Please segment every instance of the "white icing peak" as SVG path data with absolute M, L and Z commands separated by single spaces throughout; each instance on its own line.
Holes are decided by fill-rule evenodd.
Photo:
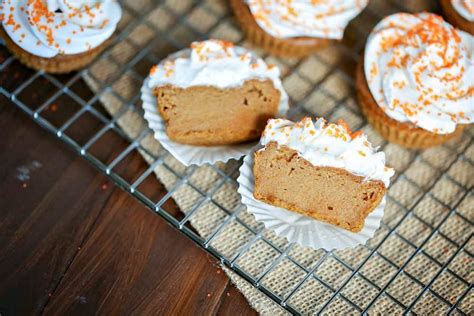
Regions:
M 323 117 L 313 123 L 311 118 L 306 117 L 299 122 L 294 122 L 284 119 L 270 119 L 262 135 L 260 142 L 264 146 L 273 141 L 280 145 L 284 145 L 296 151 L 305 159 L 316 166 L 321 166 L 334 167 L 344 169 L 355 175 L 364 177 L 371 180 L 381 180 L 387 188 L 390 182 L 390 177 L 394 175 L 394 170 L 385 166 L 385 154 L 382 152 L 377 152 L 367 140 L 366 136 L 360 132 L 351 133 L 345 122 L 341 120 L 336 124 L 327 124 Z
M 97 47 L 110 37 L 115 30 L 122 14 L 120 5 L 114 0 L 3 0 L 0 9 L 3 27 L 11 39 L 24 50 L 34 55 L 46 58 L 51 58 L 60 54 L 79 54 Z
M 470 35 L 454 28 L 437 15 L 426 13 L 412 15 L 400 13 L 386 17 L 375 27 L 368 39 L 365 50 L 364 70 L 370 91 L 379 106 L 391 118 L 401 122 L 409 122 L 421 128 L 437 134 L 453 133 L 457 124 L 466 124 L 474 122 L 474 38 Z
M 266 80 L 271 80 L 275 88 L 280 91 L 280 99 L 279 116 L 283 115 L 288 110 L 288 97 L 279 78 L 280 74 L 278 67 L 272 65 L 268 65 L 260 58 L 252 53 L 241 47 L 235 46 L 229 42 L 213 39 L 205 41 L 192 43 L 191 48 L 180 51 L 171 55 L 150 70 L 148 87 L 152 89 L 157 86 L 172 85 L 177 87 L 186 88 L 193 86 L 212 86 L 224 89 L 242 86 L 246 81 L 251 79 Z
M 265 31 L 271 35 L 278 38 L 307 37 L 311 37 L 337 39 L 342 39 L 344 31 L 348 23 L 364 9 L 369 0 L 295 0 L 291 1 L 285 0 L 246 0 L 247 4 L 258 25 Z
M 474 1 L 472 0 L 451 0 L 451 3 L 457 13 L 467 20 L 471 22 L 474 22 Z

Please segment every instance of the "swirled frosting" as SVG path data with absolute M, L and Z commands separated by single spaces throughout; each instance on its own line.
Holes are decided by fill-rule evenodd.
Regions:
M 311 118 L 306 117 L 299 122 L 294 122 L 283 119 L 273 119 L 269 120 L 260 140 L 261 145 L 266 145 L 271 142 L 276 142 L 279 146 L 284 145 L 296 151 L 305 159 L 316 166 L 324 166 L 344 169 L 355 175 L 364 177 L 371 180 L 381 180 L 387 188 L 390 182 L 390 177 L 394 175 L 394 169 L 385 166 L 385 154 L 376 150 L 368 141 L 365 135 L 360 132 L 352 133 L 345 122 L 341 120 L 336 124 L 327 124 L 323 117 L 313 123 Z
M 51 58 L 59 54 L 76 54 L 85 52 L 99 46 L 112 35 L 121 17 L 122 12 L 119 4 L 114 0 L 3 0 L 0 9 L 1 18 L 4 29 L 11 39 L 24 50 L 32 54 L 45 58 Z
M 283 115 L 288 110 L 288 97 L 279 78 L 280 74 L 278 67 L 272 65 L 268 65 L 260 58 L 252 53 L 241 47 L 235 46 L 229 42 L 211 39 L 206 41 L 192 43 L 191 48 L 180 51 L 171 55 L 150 70 L 148 87 L 152 89 L 157 86 L 172 85 L 177 87 L 186 88 L 193 86 L 212 86 L 220 88 L 231 88 L 241 86 L 248 80 L 254 79 L 263 80 L 271 80 L 275 88 L 280 91 L 280 98 L 279 115 Z
M 312 37 L 336 39 L 341 39 L 348 23 L 364 9 L 369 0 L 295 0 L 291 1 L 285 0 L 246 0 L 247 4 L 258 25 L 265 31 L 271 35 L 278 38 L 307 37 Z
M 439 134 L 453 133 L 458 124 L 466 124 L 474 122 L 474 40 L 472 36 L 456 29 L 435 14 L 423 13 L 414 15 L 401 13 L 386 17 L 376 26 L 367 41 L 364 60 L 364 70 L 370 91 L 380 108 L 390 117 L 400 122 L 409 122 L 428 131 Z
M 474 1 L 470 0 L 451 0 L 451 3 L 457 13 L 467 20 L 471 22 L 474 22 Z

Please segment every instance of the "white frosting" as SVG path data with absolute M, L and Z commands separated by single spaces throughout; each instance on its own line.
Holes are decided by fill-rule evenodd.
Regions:
M 244 82 L 251 79 L 266 80 L 271 80 L 275 88 L 280 91 L 280 97 L 279 116 L 283 115 L 288 109 L 288 97 L 282 85 L 280 78 L 280 72 L 277 66 L 269 66 L 260 58 L 252 53 L 241 47 L 235 46 L 231 43 L 219 40 L 208 40 L 201 42 L 195 42 L 191 44 L 191 49 L 186 49 L 171 55 L 156 66 L 154 66 L 150 72 L 149 88 L 166 85 L 171 85 L 183 88 L 187 88 L 193 86 L 212 86 L 220 88 L 229 88 L 242 86 Z
M 51 58 L 61 54 L 76 54 L 85 52 L 98 46 L 110 37 L 115 30 L 122 14 L 120 5 L 114 0 L 8 0 L 3 0 L 0 9 L 3 19 L 2 23 L 6 32 L 14 42 L 27 52 L 43 58 Z
M 457 30 L 434 14 L 422 13 L 415 15 L 399 13 L 386 17 L 375 27 L 366 44 L 364 60 L 364 69 L 370 91 L 377 103 L 388 116 L 400 122 L 410 122 L 419 127 L 437 134 L 453 133 L 457 124 L 466 124 L 474 122 L 474 40 L 472 36 L 464 32 Z
M 457 13 L 467 20 L 471 22 L 474 22 L 474 1 L 472 0 L 451 0 L 451 3 Z
M 311 37 L 337 39 L 342 39 L 344 31 L 348 23 L 364 9 L 369 0 L 295 0 L 291 1 L 285 0 L 246 0 L 247 4 L 258 25 L 266 32 L 275 37 L 280 38 L 305 37 Z
M 337 124 L 326 124 L 325 120 L 321 118 L 314 122 L 307 117 L 296 123 L 283 119 L 273 119 L 269 120 L 261 138 L 260 143 L 264 146 L 273 141 L 278 143 L 278 145 L 284 145 L 296 151 L 305 159 L 316 166 L 321 166 L 334 167 L 344 169 L 355 175 L 364 177 L 371 180 L 381 180 L 387 188 L 390 182 L 390 177 L 394 175 L 394 170 L 385 166 L 385 154 L 382 152 L 377 152 L 367 140 L 366 136 L 359 132 L 351 133 L 346 124 L 342 121 Z

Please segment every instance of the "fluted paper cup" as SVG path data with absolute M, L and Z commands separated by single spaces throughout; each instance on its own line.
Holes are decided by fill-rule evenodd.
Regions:
M 254 190 L 253 157 L 256 147 L 244 158 L 244 162 L 240 169 L 240 174 L 237 180 L 239 185 L 238 192 L 241 196 L 242 203 L 246 206 L 248 211 L 255 216 L 256 220 L 263 223 L 265 227 L 272 230 L 278 235 L 284 237 L 291 243 L 296 243 L 302 246 L 317 249 L 323 248 L 329 251 L 335 249 L 352 248 L 360 244 L 365 244 L 374 234 L 379 227 L 383 215 L 386 202 L 384 197 L 382 201 L 376 209 L 367 216 L 364 227 L 359 233 L 351 232 L 333 225 L 318 221 L 314 219 L 282 208 L 276 207 L 258 200 L 254 198 L 253 194 Z

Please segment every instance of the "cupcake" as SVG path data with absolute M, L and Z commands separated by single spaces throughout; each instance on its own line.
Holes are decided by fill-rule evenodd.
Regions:
M 288 108 L 288 97 L 279 78 L 280 73 L 277 67 L 265 64 L 263 60 L 243 48 L 235 46 L 231 43 L 219 40 L 209 40 L 192 43 L 190 48 L 173 54 L 151 69 L 147 87 L 152 90 L 157 99 L 158 110 L 165 123 L 167 136 L 176 143 L 203 146 L 229 145 L 242 143 L 258 139 L 262 132 L 268 119 L 283 115 Z
M 0 18 L 2 22 L 0 34 L 10 51 L 23 63 L 32 68 L 52 73 L 65 73 L 82 68 L 91 62 L 106 46 L 107 41 L 115 30 L 121 16 L 121 9 L 118 3 L 113 0 L 100 1 L 96 0 L 71 1 L 63 0 L 3 0 L 0 7 Z
M 297 57 L 307 56 L 331 40 L 339 40 L 343 38 L 344 30 L 349 22 L 364 9 L 369 0 L 341 0 L 333 1 L 325 0 L 315 1 L 249 0 L 231 0 L 230 2 L 237 20 L 248 37 L 251 41 L 265 49 L 268 53 L 280 56 Z
M 454 26 L 464 31 L 474 35 L 474 1 L 470 0 L 440 0 L 441 5 L 445 19 L 449 22 Z
M 473 37 L 467 33 L 457 30 L 437 15 L 426 13 L 412 15 L 401 13 L 385 17 L 374 29 L 367 40 L 364 57 L 359 63 L 357 71 L 356 87 L 359 103 L 367 119 L 380 134 L 389 141 L 411 148 L 425 148 L 438 145 L 461 134 L 466 125 L 474 122 L 474 92 Z
M 394 170 L 385 166 L 385 154 L 375 150 L 361 132 L 351 132 L 344 121 L 340 121 L 336 124 L 328 124 L 321 118 L 314 122 L 309 118 L 303 118 L 299 123 L 283 119 L 275 119 L 269 120 L 260 141 L 263 148 L 255 152 L 253 169 L 255 180 L 254 196 L 257 200 L 301 214 L 357 233 L 363 229 L 366 217 L 379 205 L 385 194 Z

